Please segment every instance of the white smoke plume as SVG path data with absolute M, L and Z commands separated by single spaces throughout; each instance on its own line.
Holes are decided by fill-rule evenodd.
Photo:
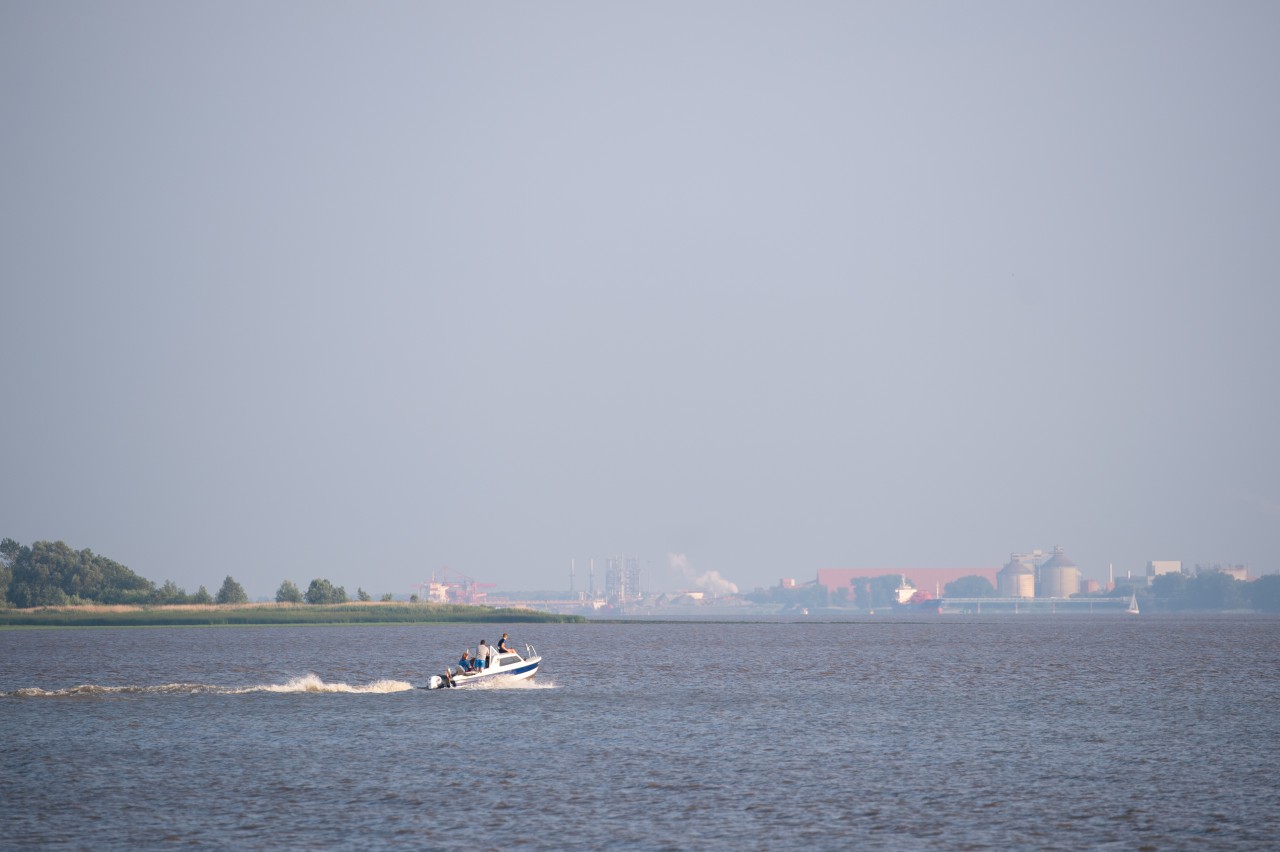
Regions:
M 737 594 L 738 590 L 737 585 L 725 579 L 715 570 L 706 571 L 700 574 L 694 568 L 685 554 L 668 552 L 667 557 L 669 566 L 680 573 L 688 583 L 693 584 L 696 589 L 718 596 Z

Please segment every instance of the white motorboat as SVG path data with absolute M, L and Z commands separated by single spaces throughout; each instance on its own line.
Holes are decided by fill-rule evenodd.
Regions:
M 439 675 L 432 675 L 422 689 L 458 688 L 530 679 L 535 675 L 541 662 L 541 658 L 533 647 L 526 643 L 524 656 L 514 651 L 492 652 L 488 667 L 471 671 L 451 671 L 450 681 Z

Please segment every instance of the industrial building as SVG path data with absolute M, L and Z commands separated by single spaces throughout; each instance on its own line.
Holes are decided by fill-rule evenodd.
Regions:
M 1171 573 L 1182 574 L 1182 562 L 1179 560 L 1154 560 L 1148 562 L 1146 568 L 1147 581 L 1149 586 L 1155 577 Z
M 1079 568 L 1065 554 L 1062 547 L 1057 546 L 1049 560 L 1042 564 L 1036 574 L 1036 597 L 1049 598 L 1067 598 L 1080 592 L 1081 581 Z
M 1010 561 L 998 572 L 996 585 L 997 595 L 1002 597 L 1019 598 L 1031 598 L 1035 596 L 1035 584 L 1036 568 L 1035 564 L 1024 560 L 1021 554 L 1013 553 Z
M 1009 562 L 999 569 L 986 567 L 938 568 L 897 568 L 819 569 L 816 582 L 833 593 L 842 588 L 847 588 L 854 579 L 884 576 L 901 576 L 914 588 L 941 598 L 947 584 L 964 577 L 979 576 L 991 581 L 998 597 L 1012 599 L 1067 598 L 1083 590 L 1080 570 L 1059 545 L 1050 552 L 1038 549 L 1022 553 L 1012 552 Z M 794 581 L 783 580 L 783 587 Z
M 641 577 L 640 562 L 637 557 L 616 556 L 609 558 L 606 565 L 605 598 L 612 602 L 623 602 L 641 597 Z
M 1249 576 L 1248 566 L 1243 564 L 1229 565 L 1231 564 L 1203 564 L 1197 563 L 1195 567 L 1195 572 L 1197 575 L 1211 572 L 1224 574 L 1240 581 L 1249 581 Z

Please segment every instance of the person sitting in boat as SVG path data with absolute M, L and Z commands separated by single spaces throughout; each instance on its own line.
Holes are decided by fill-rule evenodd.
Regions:
M 473 669 L 473 664 L 467 649 L 464 650 L 458 664 L 463 673 L 470 673 Z
M 442 679 L 442 688 L 451 688 L 455 686 L 451 667 L 446 666 Z
M 508 634 L 504 632 L 496 647 L 497 653 L 513 653 L 513 650 L 508 643 Z
M 483 669 L 489 667 L 490 657 L 490 647 L 486 644 L 486 640 L 482 639 L 479 643 L 475 660 L 476 668 Z

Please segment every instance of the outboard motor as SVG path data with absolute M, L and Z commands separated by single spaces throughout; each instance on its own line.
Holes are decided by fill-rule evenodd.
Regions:
M 427 679 L 427 689 L 438 689 L 444 687 L 444 681 L 442 677 L 438 675 L 433 675 Z

